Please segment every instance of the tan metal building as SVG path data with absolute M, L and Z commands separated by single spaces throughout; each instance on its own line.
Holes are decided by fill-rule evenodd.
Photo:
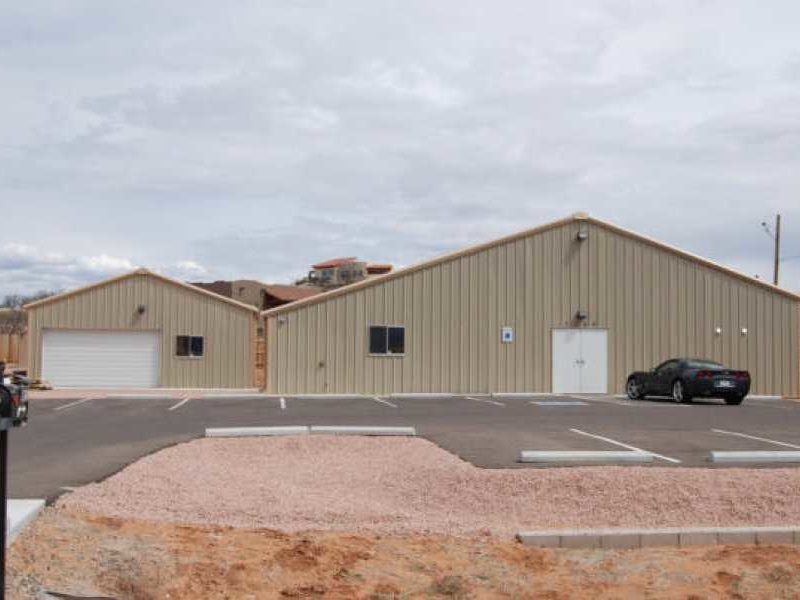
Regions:
M 754 393 L 800 397 L 800 296 L 582 213 L 574 216 L 385 275 L 264 312 L 267 341 L 267 391 L 277 393 L 508 392 L 623 393 L 627 375 L 634 370 L 647 369 L 672 356 L 702 357 L 752 372 Z
M 25 308 L 28 314 L 28 367 L 31 375 L 59 387 L 90 387 L 247 388 L 255 386 L 257 381 L 254 362 L 259 316 L 256 308 L 143 269 L 139 269 L 130 273 L 29 304 Z

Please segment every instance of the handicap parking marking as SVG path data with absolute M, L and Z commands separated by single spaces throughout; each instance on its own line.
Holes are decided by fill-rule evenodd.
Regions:
M 588 402 L 583 401 L 579 400 L 542 400 L 540 401 L 529 401 L 530 405 L 531 404 L 542 406 L 587 406 Z
M 567 399 L 572 399 L 592 403 L 597 403 L 610 404 L 618 406 L 636 406 L 640 403 L 636 403 L 629 401 L 616 399 L 614 396 L 591 396 L 572 394 L 563 394 L 558 396 Z
M 571 428 L 570 431 L 574 433 L 596 439 L 637 452 L 646 453 L 662 460 L 676 464 L 682 463 L 680 460 L 652 452 L 606 437 L 590 433 L 579 429 Z
M 505 407 L 507 405 L 503 403 L 495 400 L 483 398 L 479 398 L 472 396 L 464 396 L 464 398 L 468 400 L 490 404 L 497 406 Z
M 729 435 L 738 437 L 767 443 L 789 448 L 800 449 L 800 445 L 797 445 L 762 437 L 750 435 L 748 434 L 719 429 L 711 429 L 713 432 L 725 435 Z

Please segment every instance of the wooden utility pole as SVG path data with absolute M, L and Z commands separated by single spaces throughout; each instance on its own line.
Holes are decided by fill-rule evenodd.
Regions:
M 774 277 L 773 282 L 776 287 L 779 283 L 780 246 L 781 240 L 781 214 L 776 214 L 776 227 L 774 239 L 775 239 L 774 262 Z

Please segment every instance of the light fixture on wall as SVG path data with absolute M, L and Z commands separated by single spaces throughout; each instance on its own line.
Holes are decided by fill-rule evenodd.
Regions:
M 747 336 L 748 332 L 748 328 L 744 327 L 742 329 L 741 327 L 741 332 L 740 332 L 742 336 Z
M 287 321 L 287 317 L 285 316 L 279 316 L 277 319 L 278 324 L 281 325 L 285 324 Z
M 586 311 L 578 310 L 575 316 L 575 318 L 579 321 L 585 321 L 588 317 L 588 315 Z
M 586 222 L 581 222 L 579 226 L 578 232 L 576 237 L 578 241 L 583 241 L 588 239 L 588 226 Z
M 714 332 L 716 336 L 720 336 L 722 333 L 722 328 L 718 326 L 717 326 L 714 331 Z
M 137 308 L 137 313 L 140 315 L 144 314 L 146 310 L 146 306 L 142 304 L 139 304 Z

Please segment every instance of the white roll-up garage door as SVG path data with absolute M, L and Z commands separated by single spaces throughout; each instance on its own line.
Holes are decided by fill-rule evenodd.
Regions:
M 97 387 L 106 388 L 123 387 L 138 388 L 158 386 L 160 333 L 155 331 L 90 331 L 68 330 L 44 330 L 42 342 L 42 379 L 57 387 Z

